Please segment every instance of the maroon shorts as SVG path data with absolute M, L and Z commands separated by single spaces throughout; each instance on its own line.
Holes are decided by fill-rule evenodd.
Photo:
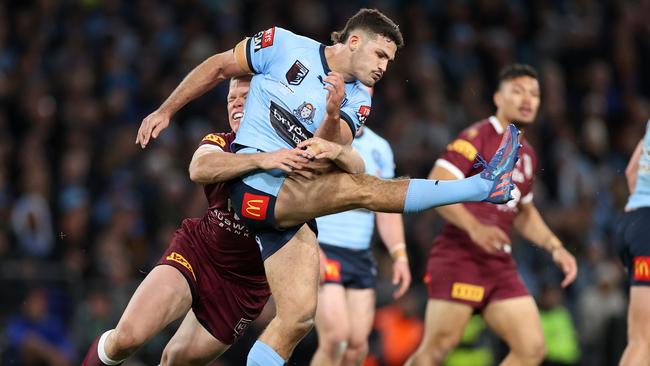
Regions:
M 463 250 L 474 243 L 466 243 L 452 242 L 438 237 L 429 255 L 425 280 L 427 285 L 429 298 L 451 301 L 466 304 L 480 312 L 491 302 L 506 299 L 524 296 L 529 294 L 521 278 L 518 273 L 513 258 L 508 254 L 490 255 L 486 253 L 477 254 L 474 250 Z
M 172 266 L 180 271 L 186 279 L 190 287 L 193 299 L 192 308 L 199 322 L 205 327 L 207 331 L 224 344 L 233 344 L 244 332 L 250 323 L 256 319 L 263 309 L 270 295 L 270 290 L 267 284 L 249 283 L 243 280 L 236 280 L 224 277 L 217 267 L 205 259 L 197 250 L 201 244 L 196 242 L 190 243 L 192 239 L 183 234 L 180 228 L 174 235 L 170 244 L 158 263 Z

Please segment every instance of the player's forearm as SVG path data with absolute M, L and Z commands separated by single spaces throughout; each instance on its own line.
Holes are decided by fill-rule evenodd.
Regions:
M 546 224 L 536 208 L 531 204 L 525 204 L 515 218 L 513 224 L 514 228 L 526 239 L 530 241 L 534 244 L 550 252 L 554 250 L 562 247 L 562 243 Z M 527 205 L 531 205 L 530 207 L 526 207 Z
M 186 76 L 159 108 L 161 112 L 171 116 L 189 102 L 199 97 L 219 83 L 227 78 L 226 72 L 225 59 L 228 56 L 224 53 L 211 56 L 196 67 Z
M 356 150 L 349 145 L 343 145 L 341 152 L 334 162 L 338 167 L 344 171 L 349 173 L 356 174 L 365 172 L 365 164 L 362 158 Z
M 461 204 L 454 204 L 450 205 L 442 206 L 436 208 L 437 213 L 444 219 L 448 222 L 466 232 L 469 234 L 476 227 L 480 225 L 480 223 L 473 214 L 472 214 Z
M 376 212 L 376 218 L 377 228 L 379 235 L 388 251 L 392 253 L 398 251 L 400 246 L 404 246 L 405 242 L 404 227 L 403 225 L 402 214 L 396 213 L 388 213 Z
M 252 171 L 259 169 L 259 160 L 257 154 L 238 154 L 222 152 L 211 152 L 194 158 L 190 164 L 189 170 L 190 178 L 193 182 L 205 185 L 215 183 L 227 181 L 241 176 Z
M 344 145 L 348 145 L 351 144 L 353 137 L 349 127 L 346 122 L 340 119 L 340 115 L 336 115 L 330 116 L 327 112 L 324 120 L 316 131 L 314 136 L 322 138 L 326 140 Z

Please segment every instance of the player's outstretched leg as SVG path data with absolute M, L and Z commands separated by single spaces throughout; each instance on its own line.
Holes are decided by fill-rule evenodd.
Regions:
M 365 174 L 349 174 L 338 171 L 325 173 L 309 172 L 287 176 L 278 195 L 275 207 L 275 221 L 278 227 L 284 228 L 298 225 L 316 217 L 358 208 L 365 208 L 372 211 L 402 213 L 414 213 L 440 206 L 462 202 L 473 202 L 486 201 L 494 203 L 504 203 L 511 199 L 512 179 L 511 174 L 515 164 L 520 146 L 518 139 L 519 132 L 513 125 L 509 125 L 505 132 L 501 145 L 489 163 L 478 163 L 485 166 L 485 170 L 480 174 L 464 179 L 445 181 L 421 179 L 406 179 L 384 180 Z
M 149 339 L 174 320 L 186 313 L 190 308 L 192 301 L 191 291 L 187 282 L 181 273 L 173 267 L 166 265 L 159 265 L 154 268 L 140 285 L 134 294 L 115 329 L 107 331 L 96 339 L 88 350 L 82 365 L 87 366 L 119 365 Z

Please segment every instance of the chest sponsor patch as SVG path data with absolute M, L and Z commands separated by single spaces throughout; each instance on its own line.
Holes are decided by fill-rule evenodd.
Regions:
M 243 198 L 242 209 L 242 216 L 254 220 L 265 220 L 267 216 L 267 210 L 270 198 L 269 196 L 258 195 L 245 192 Z
M 478 302 L 482 301 L 485 292 L 484 287 L 465 283 L 455 282 L 452 286 L 451 297 L 457 299 L 465 300 L 469 301 Z
M 278 135 L 286 142 L 293 147 L 295 147 L 301 142 L 313 137 L 313 135 L 292 113 L 287 111 L 272 101 L 271 100 L 269 120 L 271 124 Z
M 650 256 L 634 256 L 634 280 L 641 281 L 650 281 Z

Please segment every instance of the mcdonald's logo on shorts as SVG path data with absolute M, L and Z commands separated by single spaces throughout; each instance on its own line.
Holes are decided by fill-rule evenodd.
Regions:
M 336 282 L 340 282 L 341 280 L 341 272 L 340 270 L 341 266 L 340 262 L 335 260 L 327 259 L 326 262 L 325 280 L 327 281 Z
M 634 256 L 634 280 L 641 281 L 650 281 L 650 256 Z
M 465 283 L 455 282 L 452 286 L 451 297 L 453 298 L 475 302 L 479 302 L 483 299 L 485 290 L 482 286 L 479 286 Z
M 256 195 L 246 192 L 243 197 L 242 209 L 242 216 L 249 219 L 256 220 L 265 220 L 267 216 L 267 212 L 268 204 L 270 199 L 269 196 Z

